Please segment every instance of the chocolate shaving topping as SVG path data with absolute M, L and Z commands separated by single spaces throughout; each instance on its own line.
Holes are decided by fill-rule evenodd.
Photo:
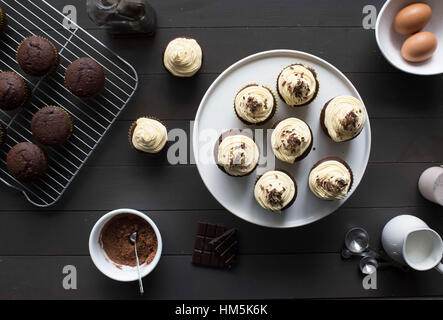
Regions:
M 292 85 L 288 84 L 288 89 L 295 97 L 300 99 L 305 97 L 307 96 L 310 89 L 309 85 L 303 81 L 299 78 L 298 79 L 294 86 L 290 86 Z
M 300 146 L 302 141 L 300 140 L 296 134 L 292 133 L 287 137 L 286 142 L 287 142 L 285 146 L 286 149 L 294 152 L 295 151 L 296 151 L 299 146 Z
M 352 111 L 350 112 L 349 112 L 341 122 L 341 123 L 345 130 L 350 131 L 348 130 L 354 129 L 356 128 L 358 121 L 358 116 Z
M 261 103 L 257 101 L 254 97 L 248 97 L 246 104 L 246 108 L 250 110 L 251 113 L 255 113 L 262 105 Z
M 282 192 L 277 190 L 274 188 L 271 190 L 266 190 L 266 198 L 269 203 L 274 206 L 279 205 L 277 206 L 281 206 L 283 205 L 283 201 L 282 197 L 283 193 Z
M 326 180 L 322 180 L 318 177 L 316 180 L 317 185 L 322 188 L 328 191 L 329 192 L 338 193 L 344 189 L 348 184 L 347 182 L 342 179 L 338 179 L 334 181 L 331 181 L 331 179 Z

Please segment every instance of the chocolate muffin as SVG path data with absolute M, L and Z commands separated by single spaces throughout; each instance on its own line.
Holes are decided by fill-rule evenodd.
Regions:
M 309 188 L 315 196 L 323 200 L 341 200 L 345 198 L 351 189 L 354 181 L 353 173 L 350 167 L 343 159 L 336 157 L 327 157 L 317 162 L 311 170 L 308 180 Z
M 316 72 L 312 67 L 307 67 L 300 63 L 295 63 L 284 68 L 277 77 L 277 91 L 281 99 L 288 105 L 292 107 L 299 107 L 307 105 L 314 101 L 318 94 L 319 90 L 319 83 Z
M 231 129 L 221 134 L 215 145 L 214 152 L 215 162 L 222 171 L 231 176 L 238 177 L 247 176 L 255 170 L 258 165 L 259 159 L 259 150 L 257 144 L 256 144 L 252 135 L 249 131 L 240 129 Z
M 151 155 L 156 155 L 167 149 L 166 147 L 168 140 L 168 131 L 165 125 L 158 119 L 154 117 L 148 116 L 139 118 L 131 124 L 128 135 L 130 145 L 136 150 L 143 153 Z
M 26 84 L 24 80 L 21 76 L 14 72 L 0 72 L 0 109 L 7 111 L 10 111 L 23 106 L 26 102 L 28 98 L 29 94 Z
M 273 92 L 265 86 L 254 84 L 248 84 L 240 89 L 237 93 L 234 99 L 234 111 L 238 118 L 244 123 L 248 125 L 262 125 L 269 121 L 275 114 L 277 109 L 277 100 L 276 100 Z
M 362 131 L 367 120 L 367 112 L 361 101 L 354 97 L 343 95 L 342 96 L 338 96 L 326 102 L 320 114 L 320 122 L 324 133 L 335 142 L 344 142 L 352 140 L 358 136 Z
M 66 70 L 65 75 L 65 83 L 68 89 L 75 95 L 81 98 L 91 98 L 96 96 L 103 90 L 105 83 L 105 76 L 103 67 L 93 59 L 88 57 L 82 57 L 71 63 Z
M 3 9 L 1 7 L 0 10 L 0 34 L 4 33 L 5 29 L 6 31 L 7 23 L 7 16 Z
M 63 144 L 72 135 L 73 126 L 72 119 L 68 112 L 62 108 L 55 106 L 48 106 L 41 109 L 36 113 L 34 115 L 31 122 L 31 131 L 35 140 L 42 144 L 49 146 L 57 146 Z
M 7 130 L 5 126 L 1 123 L 0 124 L 0 146 L 4 144 L 6 142 L 7 134 Z
M 271 144 L 274 155 L 281 161 L 289 163 L 294 163 L 303 159 L 309 154 L 312 148 L 314 139 L 313 136 L 312 131 L 308 124 L 302 120 L 294 117 L 290 117 L 279 121 L 273 125 L 272 129 L 274 129 L 271 138 Z
M 24 39 L 19 46 L 17 50 L 17 60 L 22 70 L 30 76 L 41 77 L 49 74 L 55 71 L 59 64 L 59 55 L 55 46 L 48 39 L 38 36 L 31 36 Z
M 276 169 L 267 172 L 257 178 L 254 187 L 254 196 L 259 205 L 266 210 L 279 213 L 292 205 L 295 201 L 298 191 L 297 184 L 292 175 L 288 172 L 280 169 Z
M 36 181 L 46 173 L 48 165 L 47 164 L 47 159 L 43 150 L 35 144 L 28 142 L 23 142 L 16 145 L 8 152 L 7 159 L 7 168 L 10 174 L 18 180 L 25 183 Z

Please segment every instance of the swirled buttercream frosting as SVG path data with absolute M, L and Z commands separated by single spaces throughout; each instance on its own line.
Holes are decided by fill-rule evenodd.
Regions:
M 239 118 L 240 118 L 249 124 L 256 124 L 264 122 L 271 118 L 275 107 L 275 100 L 271 91 L 265 87 L 257 85 L 249 85 L 240 90 L 235 97 L 234 105 L 235 111 Z
M 306 154 L 309 148 L 312 144 L 312 137 L 310 127 L 303 121 L 296 118 L 288 118 L 278 123 L 273 132 L 271 138 L 272 149 L 276 157 L 280 160 L 289 163 L 294 163 L 297 159 Z
M 255 198 L 262 207 L 267 210 L 278 212 L 290 205 L 296 195 L 296 186 L 292 178 L 287 174 L 281 171 L 276 170 L 274 171 L 269 171 L 262 175 L 255 184 L 254 193 Z
M 259 158 L 259 150 L 255 142 L 250 138 L 244 135 L 239 134 L 237 135 L 231 135 L 224 138 L 218 146 L 217 164 L 222 167 L 225 172 L 232 176 L 243 176 L 252 172 L 257 166 Z
M 296 64 L 287 67 L 282 70 L 278 78 L 277 85 L 278 91 L 282 99 L 290 106 L 299 106 L 304 105 L 312 101 L 316 96 L 318 89 L 318 84 L 315 73 L 309 69 L 301 65 Z
M 132 139 L 131 137 L 132 144 L 137 150 L 149 153 L 157 153 L 161 151 L 165 145 L 167 141 L 167 130 L 165 126 L 160 122 L 156 120 L 148 118 L 139 118 L 136 122 L 132 134 Z
M 309 177 L 309 186 L 314 195 L 321 199 L 328 200 L 337 200 L 344 199 L 348 193 L 352 183 L 352 174 L 348 168 L 341 162 L 334 160 L 326 160 L 321 162 L 311 170 Z
M 359 134 L 362 130 L 365 124 L 367 116 L 366 110 L 360 101 L 354 97 L 343 95 L 334 98 L 327 103 L 324 112 L 324 125 L 327 130 L 329 136 L 336 142 L 340 142 L 350 140 Z
M 168 43 L 163 58 L 164 65 L 169 72 L 175 76 L 180 77 L 191 77 L 201 68 L 202 62 L 202 51 L 200 46 L 196 40 L 188 38 L 177 38 Z

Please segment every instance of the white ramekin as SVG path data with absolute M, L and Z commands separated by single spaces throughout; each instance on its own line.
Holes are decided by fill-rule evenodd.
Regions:
M 118 265 L 118 266 L 113 262 L 107 256 L 100 243 L 100 236 L 103 226 L 113 217 L 123 213 L 127 213 L 139 216 L 148 222 L 152 227 L 156 234 L 158 246 L 156 254 L 152 262 L 148 264 L 144 264 L 140 266 L 140 271 L 142 278 L 150 273 L 151 273 L 158 263 L 160 259 L 162 251 L 162 239 L 159 230 L 154 222 L 147 216 L 143 213 L 132 209 L 117 209 L 106 214 L 99 219 L 94 226 L 89 237 L 89 249 L 91 258 L 97 268 L 105 275 L 114 280 L 126 282 L 138 280 L 137 268 L 128 266 Z

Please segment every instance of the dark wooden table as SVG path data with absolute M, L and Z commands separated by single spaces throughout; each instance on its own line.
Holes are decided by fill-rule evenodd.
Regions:
M 420 297 L 443 296 L 443 279 L 436 271 L 422 272 L 403 272 L 396 269 L 389 269 L 378 272 L 378 290 L 364 290 L 357 260 L 343 261 L 339 254 L 346 231 L 355 225 L 368 229 L 373 247 L 379 247 L 382 227 L 392 217 L 405 213 L 417 215 L 439 232 L 443 232 L 443 209 L 422 199 L 417 189 L 418 177 L 423 170 L 443 160 L 443 76 L 416 77 L 398 71 L 385 60 L 377 47 L 373 30 L 362 28 L 363 6 L 373 4 L 379 11 L 384 0 L 283 0 L 279 1 L 259 0 L 150 0 L 159 16 L 159 29 L 154 39 L 114 39 L 88 20 L 84 0 L 53 0 L 53 4 L 61 11 L 65 5 L 72 4 L 77 7 L 80 24 L 135 66 L 140 76 L 140 85 L 135 97 L 61 201 L 51 209 L 39 210 L 27 203 L 23 197 L 0 185 L 0 299 L 124 299 L 139 298 L 137 283 L 121 283 L 108 279 L 97 270 L 89 257 L 88 238 L 92 226 L 106 212 L 116 208 L 129 207 L 147 212 L 158 224 L 164 240 L 163 255 L 155 271 L 144 280 L 146 290 L 145 299 L 326 298 L 361 297 Z M 245 222 L 224 210 L 206 189 L 194 165 L 169 165 L 165 157 L 149 158 L 131 150 L 127 140 L 127 132 L 131 121 L 146 114 L 158 116 L 171 128 L 180 128 L 189 131 L 201 98 L 213 80 L 228 66 L 249 54 L 276 48 L 295 49 L 311 53 L 327 60 L 344 72 L 360 92 L 369 112 L 372 129 L 372 152 L 366 174 L 360 186 L 344 207 L 322 220 L 304 227 L 287 230 L 277 230 L 260 227 Z M 196 223 L 199 219 L 239 227 L 241 238 L 239 265 L 230 272 L 201 268 L 191 265 L 191 254 Z M 162 50 L 169 40 L 178 36 L 188 36 L 197 39 L 204 50 L 205 58 L 203 68 L 196 78 L 185 80 L 173 78 L 165 72 L 161 60 Z M 75 265 L 78 273 L 78 290 L 63 290 L 64 265 Z

